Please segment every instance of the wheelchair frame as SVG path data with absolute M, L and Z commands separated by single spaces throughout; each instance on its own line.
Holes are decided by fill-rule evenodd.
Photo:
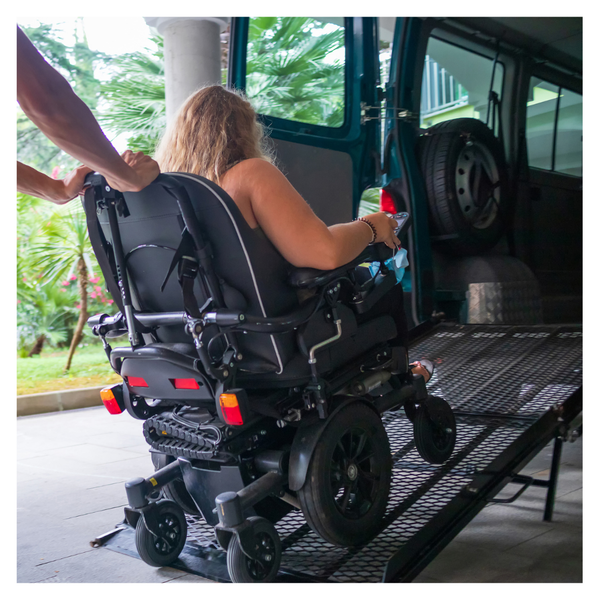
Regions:
M 451 409 L 443 400 L 428 396 L 423 378 L 411 374 L 403 350 L 381 343 L 333 373 L 328 383 L 319 375 L 317 352 L 342 337 L 342 323 L 338 315 L 340 282 L 363 261 L 379 260 L 382 269 L 374 279 L 362 284 L 354 282 L 354 311 L 364 313 L 395 284 L 395 277 L 384 268 L 385 250 L 381 244 L 370 246 L 350 263 L 332 271 L 297 269 L 290 278 L 291 285 L 318 290 L 314 297 L 294 313 L 276 318 L 261 317 L 226 308 L 212 261 L 210 248 L 199 226 L 187 191 L 174 177 L 162 174 L 157 180 L 176 201 L 196 251 L 197 262 L 188 256 L 179 276 L 193 280 L 200 274 L 213 302 L 204 308 L 168 313 L 140 313 L 134 309 L 116 213 L 127 216 L 128 209 L 123 194 L 110 188 L 99 174 L 87 176 L 97 207 L 108 211 L 114 258 L 123 312 L 114 316 L 96 315 L 88 320 L 94 334 L 101 338 L 110 363 L 119 374 L 119 352 L 106 340 L 127 333 L 131 348 L 141 357 L 162 358 L 209 379 L 221 425 L 216 426 L 221 437 L 205 451 L 191 451 L 155 471 L 151 477 L 131 479 L 125 486 L 129 506 L 125 510 L 126 521 L 136 529 L 136 546 L 143 561 L 156 567 L 172 563 L 184 547 L 187 527 L 181 503 L 171 499 L 173 484 L 182 481 L 193 503 L 209 523 L 213 522 L 218 543 L 227 551 L 229 573 L 234 582 L 267 582 L 276 576 L 281 553 L 278 534 L 269 520 L 252 514 L 258 505 L 270 497 L 280 498 L 295 509 L 301 506 L 291 492 L 302 494 L 316 449 L 336 416 L 359 404 L 368 407 L 377 420 L 387 410 L 403 407 L 418 431 L 417 448 L 426 461 L 442 463 L 452 454 L 457 431 Z M 294 388 L 292 400 L 286 403 L 287 414 L 274 414 L 273 410 L 259 409 L 248 398 L 248 393 L 259 389 L 233 387 L 241 354 L 227 331 L 249 331 L 269 334 L 292 331 L 306 322 L 323 306 L 336 329 L 336 334 L 308 348 L 309 379 Z M 111 412 L 126 412 L 152 425 L 144 430 L 147 440 L 161 428 L 160 415 L 173 404 L 151 405 L 122 383 L 103 390 L 103 399 Z M 199 358 L 179 355 L 164 348 L 144 347 L 140 333 L 160 325 L 182 325 L 193 340 Z M 211 357 L 201 335 L 209 324 L 221 327 L 227 344 L 219 365 Z M 218 461 L 219 448 L 236 448 L 229 456 L 247 454 L 244 468 L 226 470 L 227 460 Z M 227 394 L 235 396 L 241 423 L 232 423 L 222 399 Z M 262 393 L 284 399 L 289 391 L 266 388 Z M 276 449 L 264 444 L 264 439 L 277 436 L 284 443 Z M 357 465 L 350 461 L 345 477 L 356 478 Z M 294 436 L 280 433 L 290 426 L 297 428 Z M 216 463 L 219 468 L 218 475 L 207 474 Z M 314 529 L 316 516 L 311 518 L 303 511 Z M 347 546 L 342 535 L 336 543 Z M 224 486 L 231 485 L 231 491 L 222 491 Z

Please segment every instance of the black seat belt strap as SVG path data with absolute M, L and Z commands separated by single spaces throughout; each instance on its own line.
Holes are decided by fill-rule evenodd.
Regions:
M 176 250 L 166 275 L 160 289 L 163 291 L 176 265 L 178 268 L 178 279 L 182 290 L 184 306 L 187 313 L 194 318 L 200 318 L 201 314 L 198 303 L 193 290 L 195 282 L 197 278 L 199 267 L 199 263 L 196 257 L 196 249 L 192 238 L 187 228 L 184 228 L 180 244 Z

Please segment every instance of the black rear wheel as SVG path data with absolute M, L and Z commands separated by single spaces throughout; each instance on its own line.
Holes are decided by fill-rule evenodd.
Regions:
M 363 403 L 357 401 L 343 407 L 332 419 L 323 432 L 314 450 L 304 486 L 298 491 L 298 498 L 307 522 L 315 532 L 332 544 L 343 546 L 353 546 L 366 543 L 379 532 L 387 504 L 391 477 L 391 458 L 388 438 L 380 418 L 374 411 Z

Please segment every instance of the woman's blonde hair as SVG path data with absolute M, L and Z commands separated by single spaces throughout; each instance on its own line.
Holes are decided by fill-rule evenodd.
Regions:
M 230 91 L 219 85 L 202 88 L 193 94 L 184 102 L 173 123 L 167 130 L 158 146 L 155 157 L 160 166 L 162 172 L 186 172 L 200 175 L 218 184 L 222 175 L 230 168 L 239 162 L 252 158 L 260 158 L 273 162 L 263 127 L 257 120 L 257 115 L 250 103 L 239 92 Z

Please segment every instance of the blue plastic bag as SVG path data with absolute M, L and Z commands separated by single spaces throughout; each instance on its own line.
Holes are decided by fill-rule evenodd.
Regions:
M 401 282 L 404 276 L 406 267 L 408 267 L 409 263 L 407 259 L 407 252 L 403 247 L 397 251 L 393 257 L 385 261 L 385 264 L 388 269 L 394 272 L 398 283 Z M 380 262 L 374 262 L 370 264 L 369 268 L 373 277 L 376 275 L 380 267 Z

